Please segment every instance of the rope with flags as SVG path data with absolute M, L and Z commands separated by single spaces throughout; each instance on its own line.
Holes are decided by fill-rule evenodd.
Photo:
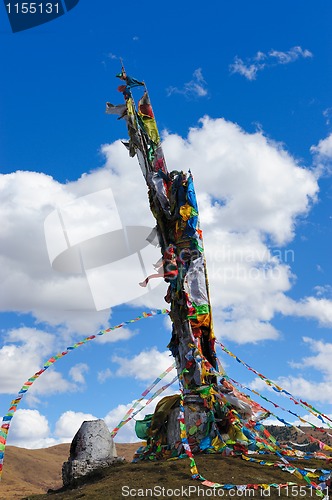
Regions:
M 45 371 L 56 363 L 60 359 L 67 355 L 75 349 L 93 340 L 110 332 L 136 322 L 140 320 L 162 314 L 170 314 L 166 308 L 149 312 L 144 312 L 139 316 L 133 319 L 121 323 L 117 325 L 104 330 L 99 331 L 96 335 L 92 335 L 66 348 L 66 350 L 61 352 L 50 358 L 44 363 L 43 367 L 28 379 L 23 385 L 16 396 L 11 402 L 7 413 L 3 417 L 0 429 L 0 481 L 2 475 L 4 459 L 6 444 L 11 423 L 18 406 L 28 391 L 34 383 Z

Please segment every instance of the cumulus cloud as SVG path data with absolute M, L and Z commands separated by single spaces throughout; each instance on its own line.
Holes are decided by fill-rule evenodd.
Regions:
M 71 442 L 74 436 L 84 421 L 95 420 L 99 418 L 91 414 L 87 414 L 82 412 L 67 411 L 62 414 L 56 423 L 55 430 L 54 434 L 59 442 Z
M 328 403 L 331 401 L 332 393 L 331 382 L 319 382 L 311 380 L 308 380 L 308 378 L 299 376 L 290 376 L 288 377 L 279 377 L 277 383 L 280 384 L 285 389 L 292 394 L 297 397 L 307 401 L 318 401 L 322 403 Z
M 89 371 L 89 367 L 87 364 L 83 363 L 78 363 L 71 368 L 69 372 L 70 377 L 72 378 L 74 382 L 81 384 L 85 384 L 85 380 L 84 373 L 86 373 Z
M 143 419 L 146 414 L 154 412 L 150 409 L 145 409 L 140 412 L 135 419 L 130 420 L 126 425 L 122 427 L 116 437 L 116 441 L 121 442 L 130 443 L 138 441 L 135 431 L 135 420 Z M 132 407 L 133 402 L 126 405 L 122 404 L 111 410 L 105 417 L 105 421 L 107 425 L 111 431 L 116 427 L 126 414 L 128 410 Z
M 324 342 L 320 340 L 313 339 L 309 337 L 303 337 L 303 340 L 316 355 L 303 358 L 300 364 L 297 364 L 296 367 L 300 368 L 307 367 L 314 368 L 314 369 L 323 373 L 325 378 L 332 381 L 332 366 L 331 362 L 332 348 L 332 344 Z
M 201 68 L 198 68 L 194 71 L 192 80 L 184 84 L 182 88 L 172 86 L 167 89 L 168 96 L 175 94 L 181 94 L 188 98 L 206 97 L 208 95 L 207 84 L 203 76 Z
M 42 415 L 36 410 L 23 410 L 19 409 L 15 414 L 15 418 L 13 419 L 10 432 L 8 436 L 8 445 L 23 447 L 30 449 L 41 448 L 51 446 L 58 443 L 55 439 L 50 437 L 50 428 L 46 417 Z
M 332 298 L 332 286 L 330 285 L 318 285 L 314 287 L 314 290 L 317 296 L 317 297 L 321 297 L 328 298 L 326 297 Z
M 279 426 L 284 426 L 284 424 L 278 420 L 273 417 L 270 417 L 264 421 L 264 425 Z
M 324 116 L 326 120 L 326 124 L 329 125 L 330 125 L 331 121 L 332 111 L 332 107 L 330 107 L 326 108 L 323 112 L 323 116 Z
M 30 312 L 39 320 L 55 325 L 64 324 L 70 325 L 71 329 L 87 333 L 98 328 L 103 322 L 107 322 L 107 313 L 96 313 L 85 275 L 64 275 L 56 272 L 50 267 L 44 236 L 44 220 L 55 207 L 69 204 L 80 192 L 84 179 L 68 185 L 62 185 L 47 175 L 40 173 L 19 171 L 9 174 L 0 176 L 1 201 L 0 206 L 0 220 L 5 230 L 0 235 L 1 247 L 0 259 L 1 267 L 1 310 L 6 311 Z
M 3 334 L 3 340 L 4 344 L 0 351 L 0 362 L 1 366 L 0 381 L 0 393 L 15 394 L 22 386 L 29 377 L 42 368 L 44 363 L 56 348 L 55 338 L 52 334 L 33 328 L 23 327 Z M 46 394 L 58 393 L 77 390 L 77 386 L 67 380 L 57 371 L 53 368 L 49 368 L 38 381 L 30 388 L 27 398 L 34 397 L 38 394 Z
M 285 376 L 279 377 L 273 380 L 278 386 L 286 390 L 296 398 L 308 401 L 328 402 L 331 396 L 331 389 L 329 389 L 327 382 L 318 382 L 310 380 L 307 377 L 291 375 L 289 376 Z M 256 378 L 248 384 L 248 387 L 259 392 L 262 392 L 266 390 L 274 395 L 269 397 L 274 401 L 277 393 L 260 378 Z M 293 368 L 298 367 L 298 363 L 290 363 Z M 287 397 L 280 393 L 280 398 L 286 400 Z M 281 401 L 279 405 L 287 406 L 287 403 Z M 293 411 L 297 412 L 301 411 L 299 410 L 293 409 Z
M 321 175 L 323 173 L 330 173 L 332 168 L 332 133 L 325 138 L 319 141 L 318 144 L 311 147 L 311 152 L 314 157 L 314 161 L 317 170 L 317 174 Z
M 237 73 L 243 76 L 249 80 L 256 80 L 258 72 L 266 68 L 282 64 L 282 65 L 294 62 L 300 58 L 312 58 L 313 54 L 307 49 L 303 49 L 299 46 L 295 46 L 287 51 L 283 51 L 271 50 L 267 53 L 261 52 L 262 51 L 257 52 L 255 56 L 246 59 L 246 61 L 237 56 L 234 58 L 234 62 L 229 66 L 231 73 Z
M 260 59 L 253 58 L 254 62 L 252 62 L 249 58 L 245 63 L 241 58 L 236 56 L 233 63 L 229 67 L 232 74 L 237 73 L 243 76 L 249 80 L 255 80 L 257 76 L 257 73 L 265 68 L 266 64 L 260 62 L 259 63 Z
M 289 50 L 285 52 L 281 51 L 271 50 L 268 55 L 272 58 L 275 58 L 279 64 L 288 64 L 295 61 L 300 58 L 309 58 L 313 57 L 313 53 L 306 49 L 303 49 L 299 46 L 294 46 Z
M 190 169 L 194 174 L 204 237 L 215 317 L 221 330 L 234 339 L 234 330 L 240 328 L 237 340 L 242 342 L 278 338 L 278 332 L 270 323 L 276 313 L 318 318 L 326 325 L 329 320 L 328 303 L 318 302 L 309 297 L 298 303 L 286 300 L 293 281 L 292 264 L 282 247 L 292 242 L 298 217 L 308 213 L 318 194 L 317 173 L 300 165 L 282 145 L 266 138 L 262 131 L 248 133 L 232 122 L 205 117 L 191 130 L 186 138 L 173 134 L 166 134 L 163 141 L 166 156 L 172 169 Z M 76 181 L 63 185 L 48 176 L 31 172 L 19 172 L 0 176 L 1 201 L 0 220 L 2 225 L 0 253 L 0 282 L 3 289 L 2 310 L 31 312 L 37 320 L 68 330 L 90 334 L 108 323 L 109 311 L 96 312 L 86 275 L 59 273 L 52 269 L 49 262 L 43 231 L 44 219 L 58 207 L 71 206 L 79 197 L 85 197 L 87 225 L 95 231 L 103 227 L 104 221 L 98 216 L 98 224 L 94 225 L 96 207 L 91 205 L 89 195 L 109 187 L 114 195 L 117 212 L 123 226 L 138 224 L 152 228 L 155 223 L 148 207 L 146 188 L 135 158 L 130 158 L 120 140 L 101 148 L 106 161 L 103 168 L 85 175 Z M 132 278 L 132 287 L 139 291 L 134 303 L 146 307 L 163 307 L 166 287 L 162 280 L 152 280 L 160 285 L 147 295 L 139 296 L 141 289 L 134 274 L 137 266 L 130 262 L 122 274 Z M 103 342 L 128 339 L 136 333 L 129 328 L 101 338 Z M 113 281 L 116 292 L 125 293 L 127 285 L 121 274 Z M 270 242 L 282 248 L 277 254 L 270 249 Z M 327 147 L 321 145 L 318 150 L 325 151 Z M 257 59 L 265 60 L 262 53 Z M 80 232 L 75 238 L 83 238 Z
M 282 250 L 282 246 L 290 243 L 294 237 L 297 217 L 308 213 L 317 196 L 318 186 L 315 173 L 302 167 L 280 144 L 270 141 L 260 131 L 250 135 L 236 125 L 221 119 L 212 120 L 206 116 L 200 123 L 200 127 L 191 129 L 186 140 L 174 134 L 164 138 L 164 147 L 169 163 L 174 169 L 189 168 L 194 173 L 204 237 L 216 332 L 222 332 L 223 338 L 229 338 L 238 342 L 253 342 L 265 339 L 276 339 L 280 333 L 269 323 L 277 312 L 306 316 L 309 312 L 300 305 L 295 309 L 296 302 L 287 301 L 287 292 L 292 286 L 294 278 L 291 269 L 294 257 L 290 249 Z M 269 244 L 270 240 L 281 247 L 279 251 L 271 251 Z M 312 307 L 311 315 L 321 321 L 321 313 Z
M 128 377 L 133 377 L 139 380 L 150 380 L 157 376 L 171 365 L 174 360 L 170 355 L 169 351 L 160 352 L 155 346 L 152 349 L 143 351 L 132 358 L 117 356 L 112 356 L 112 361 L 120 365 L 120 366 L 115 372 L 115 376 Z M 152 359 L 154 363 L 150 363 Z
M 0 176 L 0 220 L 4 229 L 0 236 L 1 248 L 0 256 L 1 270 L 1 307 L 3 311 L 31 312 L 38 321 L 46 322 L 52 325 L 62 325 L 65 330 L 77 331 L 83 334 L 94 333 L 98 328 L 108 326 L 109 310 L 97 312 L 86 274 L 75 271 L 65 273 L 56 271 L 50 266 L 44 235 L 44 220 L 58 207 L 72 207 L 71 215 L 75 215 L 75 202 L 82 197 L 95 193 L 108 186 L 115 191 L 118 183 L 116 176 L 111 174 L 111 170 L 106 168 L 98 172 L 83 176 L 77 181 L 63 185 L 46 175 L 33 172 L 18 172 Z M 129 162 L 128 175 L 123 175 L 118 195 L 132 193 L 132 201 L 142 205 L 146 195 L 143 183 L 138 170 Z M 143 269 L 137 280 L 137 262 L 124 268 L 121 275 L 114 279 L 113 286 L 118 295 L 122 293 L 125 302 L 125 286 L 129 286 L 126 277 L 132 277 L 132 286 L 137 288 L 137 294 L 146 292 L 137 284 L 144 279 Z M 95 206 L 88 203 L 90 199 L 84 198 L 85 203 L 83 216 L 89 234 L 109 221 L 107 217 L 101 217 Z M 147 219 L 149 227 L 153 227 L 152 217 L 145 201 L 146 208 L 141 211 L 141 225 Z M 125 170 L 129 160 L 124 151 L 121 157 L 122 166 Z M 137 170 L 136 174 L 131 174 L 130 170 Z M 130 220 L 129 224 L 133 225 L 132 213 Z M 81 234 L 74 236 L 83 238 Z
M 219 338 L 233 340 L 240 344 L 250 342 L 255 343 L 260 341 L 269 339 L 271 340 L 275 340 L 279 338 L 279 331 L 268 322 L 265 322 L 258 319 L 250 318 L 244 318 L 237 320 L 226 320 L 217 313 L 214 317 L 215 330 L 217 333 L 216 337 Z M 231 316 L 235 316 L 234 311 Z
M 317 426 L 318 423 L 319 427 L 328 428 L 328 425 L 320 420 L 320 418 L 318 422 L 318 418 L 311 414 L 307 414 L 302 417 L 305 419 L 305 420 Z M 294 421 L 294 425 L 298 426 L 303 425 L 299 420 Z M 326 416 L 330 418 L 328 419 L 332 419 L 332 414 L 326 413 Z M 322 435 L 321 439 L 324 441 L 324 437 Z
M 260 132 L 249 134 L 235 124 L 222 119 L 213 119 L 206 117 L 200 121 L 200 127 L 192 128 L 186 140 L 174 134 L 165 137 L 164 146 L 169 163 L 175 168 L 180 169 L 187 165 L 194 174 L 198 195 L 205 193 L 205 201 L 209 204 L 210 216 L 206 224 L 202 213 L 202 222 L 205 230 L 217 225 L 225 231 L 247 233 L 255 230 L 273 238 L 275 243 L 281 245 L 291 240 L 294 235 L 296 216 L 309 212 L 310 200 L 314 200 L 319 188 L 312 172 L 301 167 L 282 145 L 269 140 Z
M 67 411 L 60 415 L 55 425 L 54 432 L 51 431 L 50 426 L 46 417 L 36 410 L 17 410 L 13 419 L 8 439 L 8 445 L 24 447 L 29 449 L 38 448 L 42 448 L 62 443 L 70 443 L 84 421 L 89 421 L 103 418 L 110 431 L 116 427 L 136 401 L 132 401 L 127 404 L 121 404 L 110 410 L 105 417 L 98 417 L 90 413 L 76 412 L 71 410 Z M 135 418 L 130 420 L 126 425 L 121 428 L 116 437 L 116 442 L 136 442 L 139 440 L 136 435 L 135 430 L 135 420 L 144 419 L 145 415 L 153 413 L 156 405 L 162 398 L 171 394 L 174 395 L 176 390 L 167 389 L 146 406 L 147 400 L 143 399 L 140 406 L 136 407 L 135 411 L 142 408 Z
M 303 317 L 308 318 L 312 318 L 317 320 L 321 326 L 330 327 L 332 326 L 332 301 L 324 298 L 307 297 L 303 299 L 298 302 L 288 299 L 285 301 L 286 307 L 280 310 L 291 315 Z M 289 308 L 288 310 L 287 305 Z
M 112 377 L 112 373 L 110 369 L 108 367 L 107 369 L 100 371 L 97 374 L 97 378 L 100 383 L 103 383 L 108 379 Z
M 101 336 L 96 339 L 96 342 L 103 343 L 113 343 L 121 341 L 128 340 L 135 336 L 139 334 L 139 330 L 137 329 L 131 329 L 123 327 L 121 329 L 108 332 L 105 334 Z
M 313 356 L 307 356 L 298 361 L 294 360 L 290 361 L 290 365 L 294 370 L 298 370 L 299 374 L 287 376 L 279 377 L 274 381 L 276 384 L 289 392 L 294 396 L 306 401 L 316 401 L 322 403 L 330 403 L 332 396 L 332 368 L 331 364 L 332 344 L 321 340 L 313 339 L 309 337 L 303 337 L 303 340 L 314 354 Z M 250 384 L 250 388 L 260 391 L 267 389 L 265 382 L 259 378 L 255 378 Z M 321 381 L 314 380 L 312 369 L 321 374 Z M 304 374 L 307 369 L 309 375 Z

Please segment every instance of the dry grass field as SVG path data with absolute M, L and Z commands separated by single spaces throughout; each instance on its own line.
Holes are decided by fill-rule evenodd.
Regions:
M 206 493 L 206 489 L 198 482 L 192 480 L 190 476 L 189 459 L 165 461 L 131 463 L 133 455 L 140 443 L 116 444 L 118 456 L 126 457 L 126 462 L 97 472 L 78 483 L 75 489 L 62 491 L 61 471 L 62 463 L 68 459 L 70 444 L 64 444 L 40 450 L 29 450 L 8 446 L 6 453 L 3 479 L 0 485 L 0 500 L 24 499 L 35 500 L 72 500 L 76 499 L 97 500 L 119 500 L 123 498 L 167 498 L 171 499 L 188 498 L 219 498 L 233 496 L 222 490 Z M 246 496 L 257 498 L 269 497 L 273 499 L 293 497 L 304 498 L 318 498 L 315 493 L 305 487 L 305 482 L 300 480 L 276 467 L 247 462 L 238 457 L 223 457 L 219 455 L 201 455 L 196 458 L 199 471 L 206 479 L 220 483 L 245 484 L 260 483 L 278 483 L 295 482 L 299 485 L 288 489 L 271 489 L 263 494 L 262 490 L 246 492 Z M 301 461 L 293 463 L 301 468 L 306 467 L 332 469 L 332 464 L 321 460 Z M 292 429 L 287 430 L 288 434 L 281 428 L 268 429 L 281 440 L 289 439 L 297 441 Z M 261 456 L 260 458 L 276 460 L 275 455 L 268 458 Z M 319 432 L 316 437 L 323 439 Z M 301 442 L 306 438 L 301 435 Z M 48 490 L 54 490 L 50 493 L 46 494 Z M 315 431 L 310 430 L 312 436 Z M 197 487 L 201 488 L 199 493 Z

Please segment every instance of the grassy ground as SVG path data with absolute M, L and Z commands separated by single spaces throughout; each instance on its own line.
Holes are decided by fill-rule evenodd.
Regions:
M 245 461 L 239 457 L 222 457 L 218 455 L 202 455 L 197 457 L 197 463 L 200 474 L 210 481 L 221 483 L 243 484 L 262 483 L 279 483 L 294 482 L 298 484 L 284 489 L 272 488 L 268 490 L 253 490 L 242 492 L 219 490 L 204 487 L 199 481 L 193 481 L 190 476 L 189 463 L 188 459 L 169 461 L 127 463 L 98 471 L 89 479 L 77 483 L 77 487 L 71 490 L 54 492 L 50 495 L 28 496 L 29 500 L 71 500 L 75 499 L 100 500 L 119 500 L 123 498 L 165 498 L 169 499 L 190 498 L 224 498 L 242 496 L 252 498 L 261 498 L 268 497 L 273 499 L 293 497 L 304 498 L 317 498 L 315 492 L 305 487 L 305 482 L 295 478 L 289 473 L 283 471 L 276 467 L 262 465 Z M 318 460 L 312 461 L 296 461 L 297 467 L 326 468 L 326 463 Z M 274 462 L 276 457 L 270 457 Z
M 299 485 L 288 489 L 250 490 L 242 493 L 233 491 L 229 493 L 224 490 L 214 490 L 203 486 L 201 482 L 191 480 L 189 460 L 187 458 L 173 461 L 144 462 L 130 463 L 134 453 L 141 443 L 125 444 L 116 444 L 118 456 L 124 456 L 128 462 L 96 472 L 93 476 L 78 483 L 74 490 L 60 491 L 62 485 L 61 472 L 62 463 L 68 459 L 69 451 L 69 443 L 41 450 L 28 450 L 8 446 L 6 453 L 3 479 L 0 485 L 0 500 L 20 500 L 24 498 L 32 500 L 71 500 L 75 499 L 94 500 L 118 500 L 128 498 L 168 498 L 172 499 L 193 498 L 212 498 L 245 497 L 262 499 L 268 497 L 273 499 L 282 498 L 317 498 L 315 492 L 307 488 L 305 482 L 297 479 L 290 474 L 272 466 L 265 466 L 245 461 L 239 457 L 223 457 L 219 455 L 201 455 L 196 458 L 199 473 L 204 476 L 207 480 L 220 483 L 245 484 L 294 482 Z M 332 465 L 322 460 L 303 461 L 292 462 L 299 468 L 331 469 Z M 259 456 L 262 459 L 276 461 L 276 457 Z M 52 489 L 54 493 L 46 495 L 47 489 Z
M 43 449 L 30 450 L 11 446 L 8 446 L 6 450 L 3 475 L 0 484 L 0 500 L 18 500 L 33 494 L 41 494 L 47 492 L 49 488 L 56 489 L 61 488 L 62 484 L 61 470 L 63 462 L 68 460 L 70 444 L 63 444 Z M 116 445 L 118 456 L 124 456 L 129 463 L 141 443 L 121 444 Z

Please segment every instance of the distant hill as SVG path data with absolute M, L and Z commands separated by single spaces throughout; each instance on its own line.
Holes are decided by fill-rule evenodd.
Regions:
M 307 447 L 300 447 L 304 451 L 315 451 L 319 449 L 319 443 L 312 443 L 309 439 L 309 435 L 316 439 L 317 439 L 332 447 L 332 437 L 329 436 L 328 433 L 332 435 L 332 429 L 326 429 L 322 433 L 320 430 L 302 426 L 300 428 L 305 434 L 299 433 L 296 429 L 292 427 L 278 426 L 266 426 L 270 433 L 281 443 L 286 444 L 290 443 L 307 444 Z
M 50 489 L 57 489 L 62 487 L 62 480 L 61 473 L 63 461 L 68 460 L 70 444 L 63 444 L 43 449 L 31 450 L 10 446 L 6 447 L 3 476 L 0 485 L 0 500 L 7 500 L 22 499 L 28 495 L 45 493 Z M 130 462 L 136 450 L 142 443 L 134 443 L 130 444 L 116 444 L 118 456 L 123 456 Z

